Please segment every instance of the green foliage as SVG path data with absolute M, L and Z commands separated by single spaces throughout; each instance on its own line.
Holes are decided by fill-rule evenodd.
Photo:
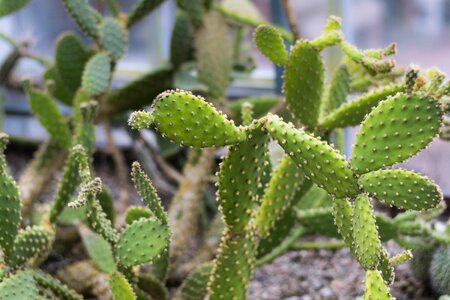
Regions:
M 76 92 L 80 86 L 84 67 L 88 59 L 88 54 L 80 38 L 72 32 L 67 32 L 60 35 L 56 43 L 55 50 L 55 68 L 56 76 L 59 77 L 56 81 L 60 80 L 63 85 L 62 89 L 66 89 L 72 93 Z M 58 87 L 59 82 L 55 82 L 57 89 Z
M 373 212 L 373 208 L 370 202 L 371 199 L 366 194 L 361 194 L 356 198 L 353 213 L 354 211 L 353 226 L 352 230 L 353 234 L 353 238 L 355 245 L 355 256 L 364 269 L 369 270 L 373 269 L 377 267 L 380 259 L 380 254 L 381 244 L 377 229 Z
M 377 270 L 366 270 L 365 287 L 365 291 L 364 300 L 390 300 L 395 299 L 391 295 L 388 286 L 384 282 L 380 272 Z
M 96 96 L 105 92 L 109 85 L 111 74 L 111 61 L 107 53 L 101 52 L 90 58 L 85 67 L 82 78 L 82 86 L 85 91 L 92 96 Z
M 42 299 L 39 293 L 39 287 L 35 279 L 31 270 L 25 269 L 9 276 L 8 278 L 3 278 L 0 284 L 0 299 L 22 300 L 25 299 L 35 300 Z
M 55 278 L 48 274 L 41 271 L 36 271 L 32 274 L 37 283 L 42 287 L 50 289 L 52 292 L 63 299 L 72 300 L 80 300 L 84 298 L 72 290 Z
M 119 263 L 124 266 L 133 266 L 149 262 L 158 255 L 167 245 L 170 236 L 170 232 L 167 226 L 163 224 L 155 218 L 138 219 L 123 229 L 116 244 L 115 250 Z
M 136 297 L 133 290 L 131 285 L 130 284 L 122 274 L 118 272 L 113 272 L 115 273 L 112 273 L 109 280 L 109 284 L 111 288 L 115 300 L 132 300 L 136 299 Z
M 422 93 L 408 94 L 398 93 L 379 104 L 365 119 L 357 136 L 353 150 L 351 160 L 352 166 L 357 173 L 362 174 L 403 161 L 425 148 L 438 133 L 441 121 L 441 111 L 438 102 L 431 97 Z
M 443 198 L 442 193 L 439 188 L 427 178 L 418 174 L 404 170 L 392 169 L 390 170 L 381 170 L 375 171 L 362 175 L 359 180 L 359 184 L 372 196 L 388 204 L 393 205 L 399 208 L 417 210 L 431 209 L 439 205 Z
M 150 13 L 165 1 L 163 0 L 139 0 L 133 7 L 127 18 L 127 27 L 131 27 L 132 26 L 138 22 L 148 14 Z
M 113 62 L 119 59 L 123 56 L 127 49 L 128 33 L 122 24 L 117 20 L 113 18 L 105 18 L 99 26 L 99 42 L 100 46 L 108 52 L 112 58 Z
M 84 246 L 90 257 L 101 271 L 108 273 L 112 273 L 116 270 L 116 266 L 113 255 L 111 247 L 109 243 L 99 235 L 91 231 L 86 227 L 80 226 L 79 230 Z
M 434 253 L 431 262 L 429 271 L 430 273 L 431 282 L 433 289 L 437 292 L 441 294 L 450 294 L 450 284 L 448 279 L 448 275 L 450 270 L 450 248 L 446 247 L 441 247 Z
M 71 135 L 69 129 L 63 116 L 60 112 L 56 104 L 49 96 L 44 93 L 34 89 L 29 86 L 29 83 L 26 83 L 29 101 L 31 110 L 35 116 L 47 131 L 53 140 L 58 142 L 65 147 L 69 147 L 71 142 Z
M 188 15 L 185 13 L 178 13 L 175 22 L 171 38 L 170 49 L 170 60 L 174 68 L 178 68 L 184 63 L 188 61 L 192 58 L 193 54 L 193 43 L 194 29 L 192 25 Z
M 0 0 L 0 17 L 2 17 L 13 13 L 21 9 L 25 6 L 31 1 L 29 0 L 18 0 L 14 1 L 6 0 Z
M 94 39 L 98 37 L 98 29 L 97 25 L 101 17 L 89 4 L 86 0 L 62 0 L 68 12 L 83 32 L 89 36 Z
M 203 300 L 207 293 L 207 287 L 208 283 L 212 270 L 212 264 L 208 263 L 198 267 L 195 271 L 191 273 L 187 279 L 185 280 L 180 288 L 177 296 L 183 300 Z
M 13 255 L 14 241 L 18 233 L 21 220 L 21 213 L 20 215 L 21 206 L 18 188 L 14 180 L 8 173 L 4 152 L 6 148 L 9 138 L 6 134 L 0 132 L 0 212 L 0 245 L 6 257 Z
M 267 58 L 274 63 L 280 65 L 285 65 L 288 61 L 288 53 L 286 48 L 284 44 L 283 38 L 280 32 L 275 28 L 269 25 L 261 25 L 257 27 L 254 33 L 254 41 L 256 46 L 261 53 Z
M 322 94 L 324 87 L 324 68 L 320 52 L 307 41 L 303 40 L 297 42 L 293 47 L 285 69 L 284 78 L 284 89 L 287 105 L 292 114 L 304 125 L 309 129 L 313 129 L 317 125 L 319 118 Z

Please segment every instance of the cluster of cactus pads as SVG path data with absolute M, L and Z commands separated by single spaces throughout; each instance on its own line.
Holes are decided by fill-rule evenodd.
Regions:
M 111 81 L 117 62 L 127 51 L 128 29 L 161 4 L 162 0 L 139 0 L 128 14 L 123 14 L 113 0 L 107 1 L 114 17 L 105 17 L 83 0 L 63 0 L 66 9 L 80 29 L 95 42 L 87 48 L 75 33 L 64 33 L 57 39 L 54 63 L 46 67 L 44 88 L 37 88 L 28 80 L 23 84 L 32 112 L 49 134 L 49 140 L 42 145 L 17 184 L 9 174 L 4 154 L 8 141 L 7 134 L 0 134 L 0 299 L 81 299 L 86 295 L 104 299 L 169 299 L 166 283 L 180 285 L 172 297 L 179 300 L 224 299 L 244 299 L 253 270 L 286 252 L 303 234 L 315 234 L 342 240 L 365 271 L 364 300 L 394 299 L 389 289 L 394 280 L 394 266 L 412 259 L 411 249 L 419 257 L 422 252 L 433 258 L 424 269 L 431 274 L 433 284 L 441 294 L 450 294 L 447 275 L 450 271 L 449 237 L 435 229 L 431 220 L 442 211 L 442 193 L 439 187 L 425 176 L 395 166 L 425 149 L 436 136 L 447 139 L 450 90 L 444 74 L 435 68 L 424 72 L 414 65 L 405 70 L 388 57 L 396 52 L 395 43 L 384 49 L 360 50 L 345 40 L 339 18 L 330 17 L 322 34 L 314 40 L 294 40 L 291 33 L 259 20 L 255 10 L 247 16 L 238 14 L 241 1 L 226 0 L 219 4 L 209 0 L 177 1 L 179 11 L 172 35 L 170 66 L 143 76 L 119 89 L 111 89 Z M 135 111 L 128 119 L 132 129 L 150 128 L 179 145 L 190 147 L 185 176 L 167 214 L 153 185 L 137 161 L 132 165 L 131 178 L 144 206 L 128 206 L 121 222 L 117 222 L 110 190 L 94 172 L 95 124 L 114 115 L 150 104 L 154 97 L 151 109 Z M 227 103 L 226 94 L 232 68 L 242 68 L 242 53 L 233 48 L 228 31 L 231 26 L 239 42 L 248 26 L 254 26 L 254 44 L 266 58 L 284 69 L 284 101 L 280 103 L 276 97 L 257 97 Z M 216 242 L 205 241 L 205 249 L 192 258 L 194 265 L 180 262 L 199 217 L 201 197 L 212 168 L 215 148 L 228 147 L 217 172 L 216 197 L 219 209 L 207 234 Z M 73 227 L 89 259 L 74 260 L 55 271 L 42 267 L 59 245 L 71 239 L 59 232 Z M 62 173 L 50 206 L 33 215 L 32 205 L 57 169 L 63 165 Z M 179 89 L 175 79 L 194 60 L 203 96 Z M 333 46 L 339 47 L 345 57 L 327 81 L 321 51 Z M 359 125 L 359 130 L 349 159 L 343 153 L 343 128 Z M 0 16 L 15 12 L 30 1 L 0 1 Z M 392 218 L 374 210 L 374 201 L 407 211 Z M 406 250 L 390 255 L 382 243 L 393 239 Z M 72 108 L 71 115 L 63 115 L 54 99 Z M 441 247 L 435 254 L 427 247 L 417 247 L 420 241 Z M 275 147 L 284 153 L 278 163 L 273 160 Z M 354 91 L 360 94 L 351 101 L 346 101 Z

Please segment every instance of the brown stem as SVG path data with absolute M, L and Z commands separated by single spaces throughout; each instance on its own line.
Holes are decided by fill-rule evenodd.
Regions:
M 289 0 L 281 0 L 281 3 L 284 11 L 286 15 L 289 26 L 294 36 L 295 40 L 301 39 L 300 38 L 300 34 L 296 19 L 291 6 L 289 2 Z

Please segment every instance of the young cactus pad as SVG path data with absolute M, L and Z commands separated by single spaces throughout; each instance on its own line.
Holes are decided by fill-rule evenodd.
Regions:
M 409 94 L 399 93 L 394 96 L 389 98 L 383 102 L 366 117 L 356 138 L 351 159 L 352 166 L 357 173 L 362 174 L 403 161 L 425 148 L 438 133 L 440 125 L 442 113 L 438 102 L 430 96 L 422 93 Z
M 299 41 L 293 47 L 284 74 L 284 88 L 287 104 L 289 109 L 298 120 L 309 129 L 313 129 L 317 124 L 319 117 L 322 93 L 324 85 L 324 68 L 320 52 L 307 41 Z
M 277 116 L 273 115 L 269 115 L 266 125 L 268 132 L 277 141 L 305 173 L 306 177 L 309 178 L 320 187 L 324 188 L 329 193 L 337 197 L 350 197 L 356 195 L 358 192 L 357 182 L 345 158 L 325 142 L 318 139 L 308 134 L 301 129 L 294 128 L 293 125 L 285 123 Z
M 119 261 L 123 266 L 133 266 L 149 262 L 160 253 L 167 245 L 170 235 L 170 231 L 167 226 L 162 224 L 157 218 L 150 218 L 148 219 L 140 219 L 127 226 L 121 233 L 115 249 L 116 254 Z
M 365 283 L 365 289 L 364 300 L 394 300 L 390 294 L 388 286 L 385 283 L 379 271 L 377 270 L 369 270 L 366 272 Z
M 366 191 L 372 196 L 386 203 L 403 209 L 422 210 L 437 207 L 444 197 L 438 186 L 425 177 L 409 171 L 394 169 L 380 170 L 362 175 L 359 179 L 359 183 L 365 191 Z
M 276 64 L 281 65 L 285 65 L 288 61 L 288 52 L 284 44 L 283 38 L 280 32 L 275 28 L 269 25 L 261 25 L 257 27 L 254 33 L 254 41 L 256 46 L 261 53 L 271 61 Z
M 206 147 L 216 147 L 233 144 L 245 140 L 246 134 L 244 130 L 234 125 L 233 121 L 227 119 L 225 115 L 218 111 L 209 103 L 202 98 L 181 90 L 165 92 L 159 95 L 154 102 L 152 116 L 154 124 L 158 130 L 170 139 L 180 144 L 190 146 L 201 148 Z M 131 123 L 133 126 L 133 119 L 131 118 Z

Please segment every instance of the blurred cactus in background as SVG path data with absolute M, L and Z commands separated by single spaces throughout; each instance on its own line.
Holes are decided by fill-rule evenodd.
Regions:
M 410 260 L 417 274 L 429 279 L 438 294 L 450 294 L 448 275 L 450 271 L 450 234 L 436 227 L 436 219 L 445 207 L 440 187 L 423 175 L 394 166 L 423 151 L 436 136 L 447 140 L 450 89 L 444 74 L 435 68 L 426 71 L 412 65 L 404 71 L 391 57 L 396 51 L 395 43 L 381 49 L 362 50 L 347 42 L 338 17 L 329 17 L 321 35 L 311 40 L 297 38 L 293 33 L 264 21 L 249 1 L 176 1 L 178 9 L 170 45 L 170 62 L 163 68 L 146 74 L 118 88 L 111 85 L 119 61 L 127 53 L 129 29 L 165 1 L 139 0 L 128 13 L 122 12 L 115 0 L 105 1 L 113 16 L 104 17 L 85 0 L 61 0 L 70 16 L 91 42 L 88 46 L 73 32 L 62 33 L 56 42 L 53 61 L 47 63 L 42 82 L 24 80 L 21 87 L 27 96 L 31 112 L 50 136 L 39 148 L 17 183 L 9 174 L 4 152 L 8 143 L 8 135 L 0 133 L 0 243 L 2 261 L 0 265 L 0 299 L 80 299 L 91 297 L 99 299 L 245 299 L 249 281 L 255 268 L 268 263 L 298 245 L 303 235 L 312 234 L 335 239 L 339 245 L 348 247 L 365 272 L 364 299 L 392 299 L 390 288 L 394 279 L 394 266 Z M 134 110 L 127 120 L 138 145 L 149 127 L 159 136 L 187 149 L 187 157 L 180 173 L 167 162 L 158 162 L 169 169 L 178 186 L 166 211 L 163 206 L 158 175 L 147 171 L 148 159 L 133 163 L 129 174 L 125 158 L 111 139 L 111 122 Z M 250 27 L 253 31 L 254 44 L 267 59 L 283 68 L 283 96 L 254 97 L 232 101 L 227 98 L 227 89 L 236 72 L 252 69 L 242 49 L 242 36 Z M 118 199 L 114 199 L 107 185 L 95 174 L 96 124 L 104 125 L 117 176 L 122 184 Z M 324 73 L 323 50 L 337 46 L 344 55 L 342 63 L 329 77 Z M 349 158 L 343 153 L 343 128 L 361 125 Z M 20 55 L 15 47 L 0 69 L 0 84 L 6 84 Z M 30 1 L 0 1 L 0 17 L 15 12 Z M 37 203 L 59 169 L 61 173 L 51 202 Z M 217 211 L 207 212 L 210 181 L 216 184 Z M 143 205 L 132 205 L 126 186 L 130 178 Z M 198 88 L 188 91 L 177 79 L 187 72 Z M 383 243 L 392 239 L 405 249 L 399 253 L 388 253 Z M 383 204 L 403 210 L 393 217 L 374 209 Z M 274 162 L 274 145 L 274 141 L 283 152 L 280 162 Z M 224 146 L 227 150 L 216 169 L 216 151 Z M 71 107 L 70 114 L 62 114 L 59 103 Z M 151 151 L 140 151 L 139 159 L 151 156 Z M 355 100 L 348 101 L 350 95 L 357 93 Z M 61 253 L 73 255 L 66 260 Z M 235 5 L 247 8 L 247 14 Z

